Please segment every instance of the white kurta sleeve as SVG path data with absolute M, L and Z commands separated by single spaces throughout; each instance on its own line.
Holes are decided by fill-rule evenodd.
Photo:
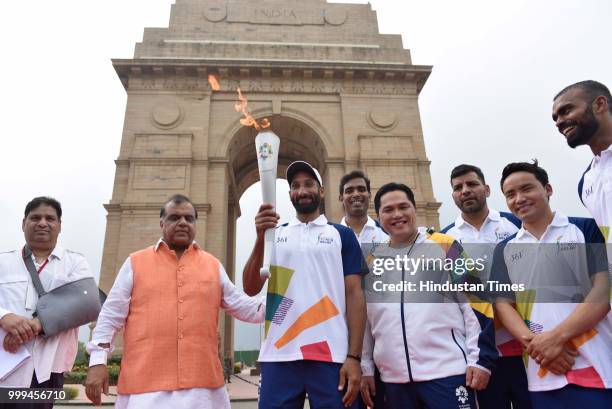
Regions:
M 119 271 L 112 288 L 103 306 L 98 318 L 96 326 L 93 332 L 91 341 L 87 344 L 87 349 L 90 354 L 90 366 L 101 364 L 106 364 L 107 359 L 113 348 L 108 349 L 100 347 L 99 344 L 112 343 L 117 332 L 123 328 L 128 314 L 133 285 L 133 272 L 129 256 Z
M 233 317 L 242 321 L 253 323 L 260 323 L 264 321 L 265 315 L 265 297 L 250 297 L 236 288 L 229 278 L 223 266 L 219 264 L 220 283 L 222 288 L 222 307 Z

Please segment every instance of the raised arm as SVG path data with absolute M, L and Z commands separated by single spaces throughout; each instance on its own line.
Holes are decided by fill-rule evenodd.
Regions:
M 255 223 L 257 236 L 256 241 L 251 254 L 245 265 L 243 272 L 243 288 L 246 294 L 250 296 L 254 296 L 260 292 L 266 280 L 260 276 L 260 271 L 263 262 L 264 242 L 264 231 L 270 228 L 275 228 L 280 217 L 275 211 L 271 204 L 261 204 L 259 211 L 255 218 Z

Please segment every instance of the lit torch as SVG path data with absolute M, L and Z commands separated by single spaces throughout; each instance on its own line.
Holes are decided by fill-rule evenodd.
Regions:
M 262 192 L 263 203 L 271 203 L 275 208 L 276 204 L 276 180 L 278 157 L 278 152 L 280 141 L 278 135 L 269 130 L 258 133 L 255 141 Z M 260 270 L 260 276 L 265 277 L 270 277 L 270 264 L 275 235 L 274 229 L 269 229 L 265 231 L 264 253 L 263 264 Z
M 276 179 L 278 159 L 278 152 L 280 141 L 278 136 L 268 129 L 271 123 L 265 118 L 258 122 L 247 109 L 248 100 L 242 95 L 240 88 L 237 89 L 239 101 L 235 105 L 236 112 L 240 112 L 245 116 L 239 122 L 245 126 L 252 126 L 259 132 L 255 139 L 255 144 L 262 191 L 263 202 L 276 206 Z M 270 277 L 270 267 L 271 255 L 274 243 L 274 229 L 269 229 L 265 231 L 263 266 L 260 270 L 260 276 L 265 277 Z
M 243 114 L 244 118 L 239 119 L 241 124 L 248 127 L 253 126 L 258 132 L 255 142 L 259 174 L 261 183 L 263 202 L 276 206 L 276 179 L 278 159 L 278 153 L 280 141 L 279 137 L 269 129 L 270 123 L 267 117 L 258 122 L 247 109 L 248 102 L 238 87 L 238 100 L 235 105 L 235 110 Z M 270 276 L 270 266 L 271 258 L 274 242 L 274 229 L 269 229 L 265 231 L 263 264 L 259 275 L 266 278 Z M 212 89 L 216 91 L 220 89 L 218 78 L 215 74 L 209 74 L 208 79 Z

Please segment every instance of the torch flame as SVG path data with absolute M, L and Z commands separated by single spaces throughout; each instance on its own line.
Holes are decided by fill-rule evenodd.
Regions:
M 213 91 L 218 91 L 220 90 L 220 86 L 218 78 L 219 77 L 215 74 L 209 74 L 208 77 L 208 81 Z
M 240 123 L 245 126 L 253 126 L 257 131 L 261 131 L 263 129 L 269 128 L 270 124 L 269 119 L 265 118 L 258 122 L 247 109 L 248 101 L 246 97 L 244 97 L 239 87 L 237 89 L 239 102 L 238 100 L 235 104 L 235 110 L 243 114 L 244 118 L 240 119 Z
M 235 104 L 235 111 L 240 112 L 244 115 L 244 118 L 240 119 L 240 123 L 245 126 L 252 126 L 258 131 L 265 129 L 270 127 L 270 121 L 266 118 L 262 119 L 261 121 L 257 121 L 247 109 L 248 102 L 246 97 L 244 97 L 239 87 L 237 89 L 239 102 L 238 100 Z M 220 91 L 220 86 L 219 79 L 217 74 L 212 73 L 208 75 L 208 81 L 213 91 Z

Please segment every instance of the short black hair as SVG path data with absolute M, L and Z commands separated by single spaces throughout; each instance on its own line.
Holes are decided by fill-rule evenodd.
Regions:
M 376 214 L 380 214 L 379 213 L 381 202 L 381 198 L 384 194 L 395 191 L 401 191 L 405 193 L 408 199 L 416 208 L 416 204 L 414 194 L 412 190 L 406 185 L 401 183 L 390 182 L 382 186 L 377 192 L 374 199 L 375 208 Z
M 537 159 L 534 159 L 532 163 L 524 162 L 519 162 L 511 163 L 505 166 L 503 170 L 500 184 L 503 192 L 503 184 L 506 178 L 512 174 L 518 172 L 527 172 L 533 174 L 538 181 L 544 186 L 549 185 L 549 180 L 547 172 L 542 168 L 538 164 Z
M 179 204 L 184 203 L 188 203 L 192 205 L 194 209 L 195 213 L 195 218 L 197 219 L 198 218 L 198 214 L 197 210 L 191 201 L 187 196 L 180 194 L 175 194 L 168 198 L 161 207 L 160 214 L 160 218 L 163 218 L 165 215 L 165 210 L 166 206 L 170 203 Z
M 340 195 L 344 194 L 343 193 L 344 185 L 350 181 L 350 180 L 360 178 L 365 180 L 366 186 L 368 192 L 371 192 L 370 185 L 370 181 L 368 177 L 362 171 L 358 170 L 354 170 L 349 173 L 343 176 L 340 181 L 339 188 Z
M 479 167 L 472 165 L 466 164 L 462 164 L 455 167 L 451 172 L 450 177 L 451 181 L 455 178 L 459 177 L 471 172 L 475 173 L 483 184 L 486 184 L 484 175 L 482 171 Z
M 553 101 L 560 97 L 561 95 L 570 90 L 575 88 L 579 88 L 584 91 L 591 102 L 595 100 L 599 96 L 604 96 L 607 100 L 609 112 L 612 113 L 612 96 L 608 88 L 603 84 L 599 82 L 592 80 L 585 80 L 570 85 L 561 90 L 554 98 Z
M 54 208 L 57 214 L 58 220 L 61 220 L 62 214 L 62 210 L 60 202 L 53 198 L 45 196 L 41 196 L 35 198 L 28 202 L 25 208 L 24 215 L 26 219 L 30 212 L 36 209 L 42 205 L 46 205 Z

